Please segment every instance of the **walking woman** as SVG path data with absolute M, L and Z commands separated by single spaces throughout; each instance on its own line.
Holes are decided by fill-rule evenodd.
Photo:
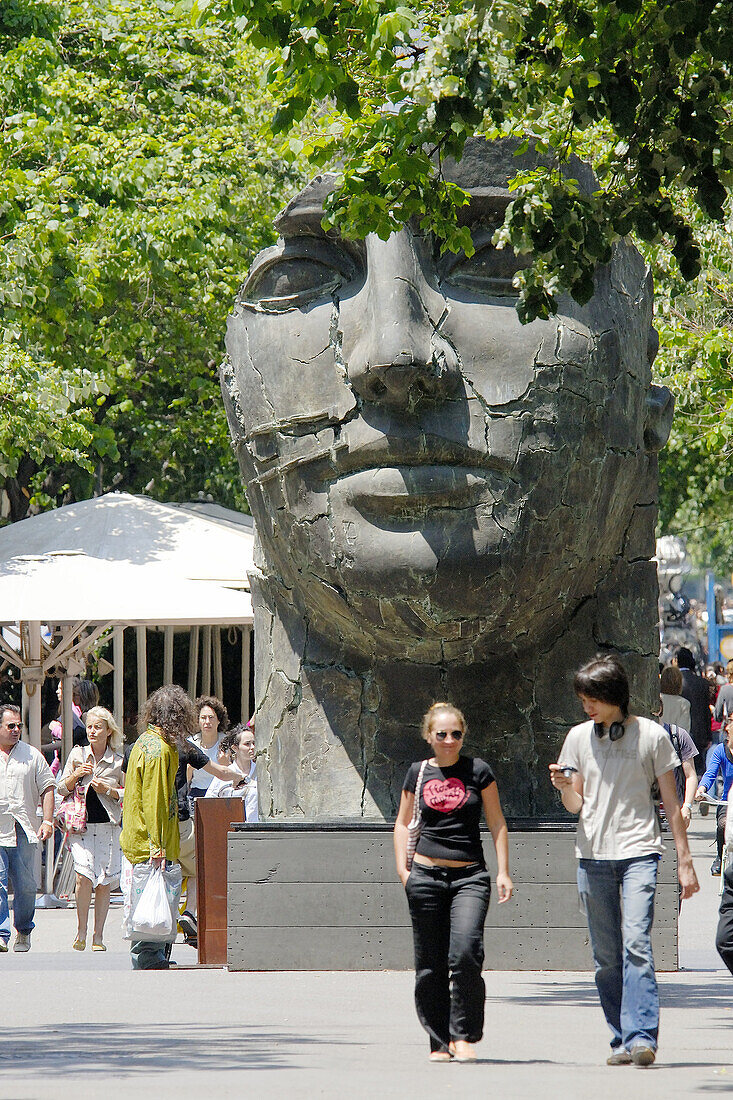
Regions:
M 158 867 L 178 861 L 180 848 L 176 775 L 179 763 L 178 746 L 196 730 L 196 713 L 194 704 L 178 685 L 165 685 L 148 697 L 142 713 L 143 731 L 133 746 L 128 762 L 125 795 L 125 803 L 120 845 L 126 858 L 132 866 L 149 862 Z M 175 927 L 170 944 L 136 939 L 131 944 L 132 969 L 167 969 Z M 129 876 L 123 875 L 123 890 L 127 888 L 129 906 Z
M 481 972 L 484 956 L 483 933 L 491 887 L 479 832 L 482 809 L 496 848 L 498 869 L 496 884 L 500 904 L 512 897 L 513 885 L 509 874 L 507 829 L 494 776 L 485 761 L 459 754 L 467 726 L 462 712 L 446 702 L 434 703 L 423 718 L 422 733 L 433 753 L 427 762 L 415 762 L 407 772 L 394 832 L 397 871 L 406 891 L 413 928 L 416 977 L 415 998 L 418 1016 L 430 1039 L 430 1061 L 476 1061 L 475 1047 L 483 1034 L 485 989 Z M 408 826 L 412 818 L 418 780 L 421 830 L 411 870 L 407 868 Z
M 105 951 L 103 932 L 109 908 L 111 887 L 120 879 L 121 863 L 119 837 L 124 779 L 122 770 L 123 758 L 121 754 L 123 738 L 113 716 L 106 708 L 96 706 L 90 709 L 86 716 L 87 745 L 72 747 L 56 791 L 64 798 L 80 784 L 84 791 L 87 815 L 87 828 L 83 834 L 70 834 L 70 845 L 76 876 L 77 935 L 72 948 L 82 952 L 86 946 L 88 918 L 92 896 L 95 892 L 93 951 Z

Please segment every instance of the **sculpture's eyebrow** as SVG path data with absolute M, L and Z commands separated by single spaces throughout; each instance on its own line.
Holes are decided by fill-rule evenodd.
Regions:
M 505 188 L 485 187 L 483 188 L 472 188 L 469 193 L 469 203 L 457 210 L 457 217 L 459 225 L 494 224 L 498 227 L 503 221 L 506 208 L 512 197 Z
M 298 196 L 276 220 L 275 225 L 280 235 L 284 238 L 302 236 L 320 237 L 325 240 L 330 236 L 323 228 L 321 223 L 324 216 L 324 211 L 321 203 L 307 202 L 307 196 Z M 301 204 L 298 200 L 302 198 L 306 200 Z

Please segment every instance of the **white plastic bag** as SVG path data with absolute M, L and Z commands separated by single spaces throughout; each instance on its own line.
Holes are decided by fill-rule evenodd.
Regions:
M 162 870 L 158 867 L 153 867 L 143 890 L 132 914 L 132 931 L 139 934 L 142 939 L 172 937 L 174 929 L 173 917 Z

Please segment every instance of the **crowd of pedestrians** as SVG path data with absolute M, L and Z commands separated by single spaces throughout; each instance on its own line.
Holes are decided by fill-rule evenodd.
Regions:
M 86 950 L 91 899 L 95 897 L 92 951 L 106 951 L 103 938 L 111 891 L 121 881 L 133 969 L 167 969 L 177 929 L 182 871 L 189 881 L 181 926 L 189 943 L 196 941 L 195 839 L 191 820 L 197 798 L 242 797 L 248 822 L 258 818 L 254 730 L 251 722 L 230 730 L 226 707 L 212 695 L 193 702 L 179 686 L 167 685 L 153 693 L 144 706 L 138 739 L 125 750 L 116 721 L 91 692 L 75 692 L 75 709 L 84 701 L 93 705 L 76 715 L 84 726 L 84 741 L 77 738 L 56 782 L 45 756 L 21 740 L 21 710 L 12 704 L 0 704 L 0 951 L 7 951 L 10 935 L 9 886 L 14 894 L 15 952 L 30 950 L 36 892 L 35 859 L 37 844 L 52 837 L 55 819 L 63 824 L 76 875 L 77 951 Z M 680 902 L 700 890 L 686 838 L 693 802 L 707 800 L 722 776 L 717 825 L 718 855 L 712 872 L 725 875 L 716 946 L 733 974 L 733 869 L 721 866 L 725 847 L 733 844 L 733 821 L 727 818 L 727 796 L 733 777 L 733 661 L 729 662 L 727 682 L 712 698 L 707 679 L 696 675 L 688 650 L 661 672 L 658 721 L 630 713 L 630 682 L 619 658 L 601 653 L 575 673 L 574 690 L 587 719 L 569 730 L 549 777 L 566 811 L 577 816 L 578 893 L 587 918 L 599 998 L 612 1037 L 608 1065 L 650 1066 L 657 1056 L 659 1002 L 652 951 L 651 932 L 663 827 L 670 829 L 677 854 Z M 417 1016 L 428 1034 L 431 1062 L 474 1062 L 484 1023 L 483 934 L 492 886 L 478 829 L 484 816 L 497 853 L 496 891 L 500 905 L 512 898 L 508 833 L 491 764 L 462 752 L 468 728 L 463 713 L 449 701 L 432 704 L 421 724 L 430 755 L 408 768 L 394 829 L 395 858 L 413 927 Z M 138 920 L 139 907 L 153 881 L 170 904 L 168 925 L 157 917 Z M 715 746 L 713 720 L 718 708 L 725 740 Z M 707 720 L 702 721 L 703 684 Z
M 13 892 L 14 951 L 29 951 L 36 901 L 38 844 L 56 833 L 57 849 L 68 846 L 74 867 L 77 932 L 71 947 L 78 952 L 87 949 L 89 914 L 94 896 L 94 924 L 90 950 L 105 952 L 104 931 L 112 890 L 122 885 L 127 920 L 136 867 L 169 868 L 175 864 L 187 884 L 185 910 L 173 925 L 171 937 L 163 943 L 131 936 L 131 953 L 134 969 L 168 967 L 171 944 L 179 928 L 190 945 L 197 946 L 196 850 L 193 817 L 197 797 L 238 797 L 243 799 L 246 821 L 258 820 L 253 721 L 227 733 L 229 721 L 224 703 L 209 694 L 192 702 L 180 686 L 168 685 L 151 694 L 143 709 L 138 739 L 124 747 L 122 733 L 110 711 L 98 705 L 99 691 L 90 681 L 75 679 L 72 684 L 72 749 L 61 767 L 61 721 L 49 722 L 44 754 L 21 740 L 21 710 L 13 704 L 0 704 L 0 952 L 7 952 L 12 929 L 8 893 Z M 57 694 L 60 709 L 63 703 L 63 685 L 59 683 Z M 42 804 L 43 823 L 37 826 L 37 807 Z

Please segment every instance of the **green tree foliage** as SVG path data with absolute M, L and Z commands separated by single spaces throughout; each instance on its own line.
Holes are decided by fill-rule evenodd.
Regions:
M 649 249 L 649 259 L 656 273 L 656 313 L 661 345 L 654 372 L 676 394 L 676 411 L 670 442 L 661 456 L 660 524 L 662 531 L 685 535 L 693 559 L 699 568 L 713 567 L 719 574 L 730 575 L 733 567 L 733 217 L 722 224 L 704 223 L 698 216 L 696 230 L 702 253 L 702 273 L 688 285 L 681 280 L 668 253 L 662 248 Z
M 595 262 L 606 259 L 613 241 L 632 232 L 645 242 L 666 243 L 684 280 L 696 277 L 701 266 L 691 221 L 676 210 L 680 193 L 709 218 L 720 220 L 733 167 L 730 66 L 733 61 L 733 0 L 597 0 L 492 0 L 488 2 L 400 0 L 196 0 L 199 14 L 215 11 L 233 19 L 254 44 L 277 52 L 270 74 L 284 103 L 274 119 L 275 132 L 285 132 L 318 104 L 332 103 L 333 117 L 306 149 L 314 163 L 327 163 L 344 150 L 342 188 L 334 195 L 329 215 L 355 237 L 374 230 L 382 235 L 414 215 L 452 250 L 471 245 L 454 218 L 464 199 L 461 190 L 431 176 L 430 153 L 459 156 L 468 135 L 537 134 L 548 153 L 561 161 L 592 144 L 601 187 L 594 195 L 584 195 L 552 165 L 516 178 L 516 195 L 497 240 L 535 257 L 520 275 L 519 313 L 526 320 L 556 311 L 558 292 L 568 289 L 580 303 L 589 299 Z
M 254 44 L 275 51 L 269 77 L 283 102 L 272 128 L 315 165 L 342 162 L 341 185 L 333 197 L 328 217 L 354 237 L 373 230 L 384 236 L 408 217 L 416 217 L 451 250 L 472 247 L 455 222 L 463 192 L 431 174 L 436 158 L 460 155 L 468 135 L 535 134 L 550 160 L 547 167 L 515 177 L 515 198 L 495 239 L 534 259 L 519 276 L 519 315 L 525 320 L 553 313 L 564 290 L 583 303 L 592 291 L 592 271 L 618 238 L 631 234 L 651 261 L 655 276 L 661 347 L 655 370 L 677 395 L 677 414 L 670 445 L 662 457 L 662 529 L 686 534 L 698 563 L 733 569 L 733 477 L 728 469 L 733 449 L 732 327 L 733 289 L 732 223 L 724 217 L 733 174 L 733 117 L 732 113 L 733 3 L 729 0 L 547 0 L 474 2 L 438 0 L 432 5 L 408 0 L 196 0 L 198 16 L 232 20 Z M 574 153 L 594 164 L 600 185 L 595 195 L 582 194 L 558 167 Z M 293 125 L 313 116 L 317 106 L 319 118 L 308 139 Z
M 2 332 L 0 435 L 18 442 L 0 471 L 13 503 L 13 519 L 23 515 L 30 499 L 41 507 L 67 493 L 78 498 L 115 486 L 174 500 L 209 491 L 222 503 L 243 504 L 216 377 L 226 317 L 251 255 L 274 239 L 272 221 L 298 174 L 258 134 L 263 116 L 274 110 L 262 85 L 261 61 L 232 26 L 193 26 L 189 6 L 157 0 L 93 0 L 66 3 L 6 0 L 0 6 L 0 106 L 4 123 L 0 131 L 0 325 Z

